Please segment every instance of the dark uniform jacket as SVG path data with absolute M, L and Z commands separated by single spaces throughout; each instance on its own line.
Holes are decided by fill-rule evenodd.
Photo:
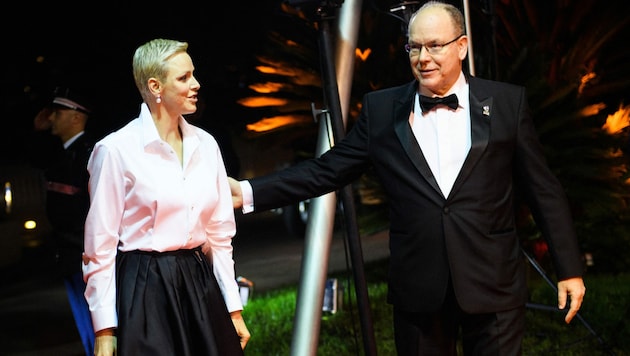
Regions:
M 85 133 L 73 142 L 65 151 L 59 139 L 49 143 L 46 148 L 40 146 L 38 156 L 34 163 L 44 172 L 44 184 L 47 191 L 46 200 L 47 215 L 52 228 L 54 256 L 62 274 L 66 275 L 81 271 L 81 255 L 83 251 L 84 222 L 89 208 L 89 195 L 87 189 L 88 177 L 87 164 L 93 145 L 93 140 Z

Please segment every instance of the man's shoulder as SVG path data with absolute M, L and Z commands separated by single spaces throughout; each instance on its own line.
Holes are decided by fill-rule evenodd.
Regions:
M 73 142 L 67 149 L 75 152 L 75 159 L 83 160 L 87 160 L 93 148 L 96 141 L 90 134 L 84 133 Z
M 73 144 L 74 147 L 75 143 L 78 146 L 89 146 L 89 147 L 93 146 L 96 141 L 96 139 L 92 133 L 87 131 L 80 136 L 79 136 Z

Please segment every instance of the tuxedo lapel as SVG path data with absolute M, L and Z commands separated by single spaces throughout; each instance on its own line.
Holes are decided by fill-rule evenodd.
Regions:
M 436 180 L 426 160 L 409 124 L 409 118 L 413 109 L 417 85 L 417 81 L 413 81 L 408 88 L 406 93 L 401 100 L 394 103 L 394 127 L 396 134 L 402 145 L 406 153 L 415 167 L 432 188 L 441 194 L 442 193 Z
M 470 83 L 470 92 L 469 97 L 471 128 L 471 148 L 455 181 L 450 194 L 455 195 L 471 172 L 487 147 L 490 133 L 490 123 L 492 118 L 493 108 L 493 97 L 487 97 L 480 99 L 477 97 L 473 78 Z

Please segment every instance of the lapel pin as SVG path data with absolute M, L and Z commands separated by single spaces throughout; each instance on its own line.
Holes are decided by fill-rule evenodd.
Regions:
M 489 116 L 490 115 L 490 111 L 489 106 L 483 106 L 483 110 L 482 114 L 485 116 Z

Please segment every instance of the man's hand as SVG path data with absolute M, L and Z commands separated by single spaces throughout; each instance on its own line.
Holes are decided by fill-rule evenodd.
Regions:
M 230 177 L 228 177 L 229 184 L 231 191 L 233 203 L 233 207 L 234 209 L 238 209 L 242 208 L 243 204 L 243 198 L 242 191 L 240 185 L 240 183 L 236 180 Z
M 568 279 L 558 282 L 558 305 L 559 309 L 563 309 L 566 307 L 567 297 L 570 297 L 570 308 L 565 318 L 565 322 L 568 324 L 578 312 L 581 306 L 586 290 L 586 288 L 581 277 L 577 277 Z
M 47 130 L 51 127 L 52 123 L 50 119 L 50 117 L 52 113 L 52 109 L 48 107 L 44 107 L 46 108 L 41 109 L 35 117 L 34 122 L 34 128 L 36 131 L 40 131 Z
M 251 336 L 246 326 L 243 318 L 240 311 L 230 312 L 231 319 L 238 335 L 240 338 L 240 344 L 242 349 L 244 349 Z

